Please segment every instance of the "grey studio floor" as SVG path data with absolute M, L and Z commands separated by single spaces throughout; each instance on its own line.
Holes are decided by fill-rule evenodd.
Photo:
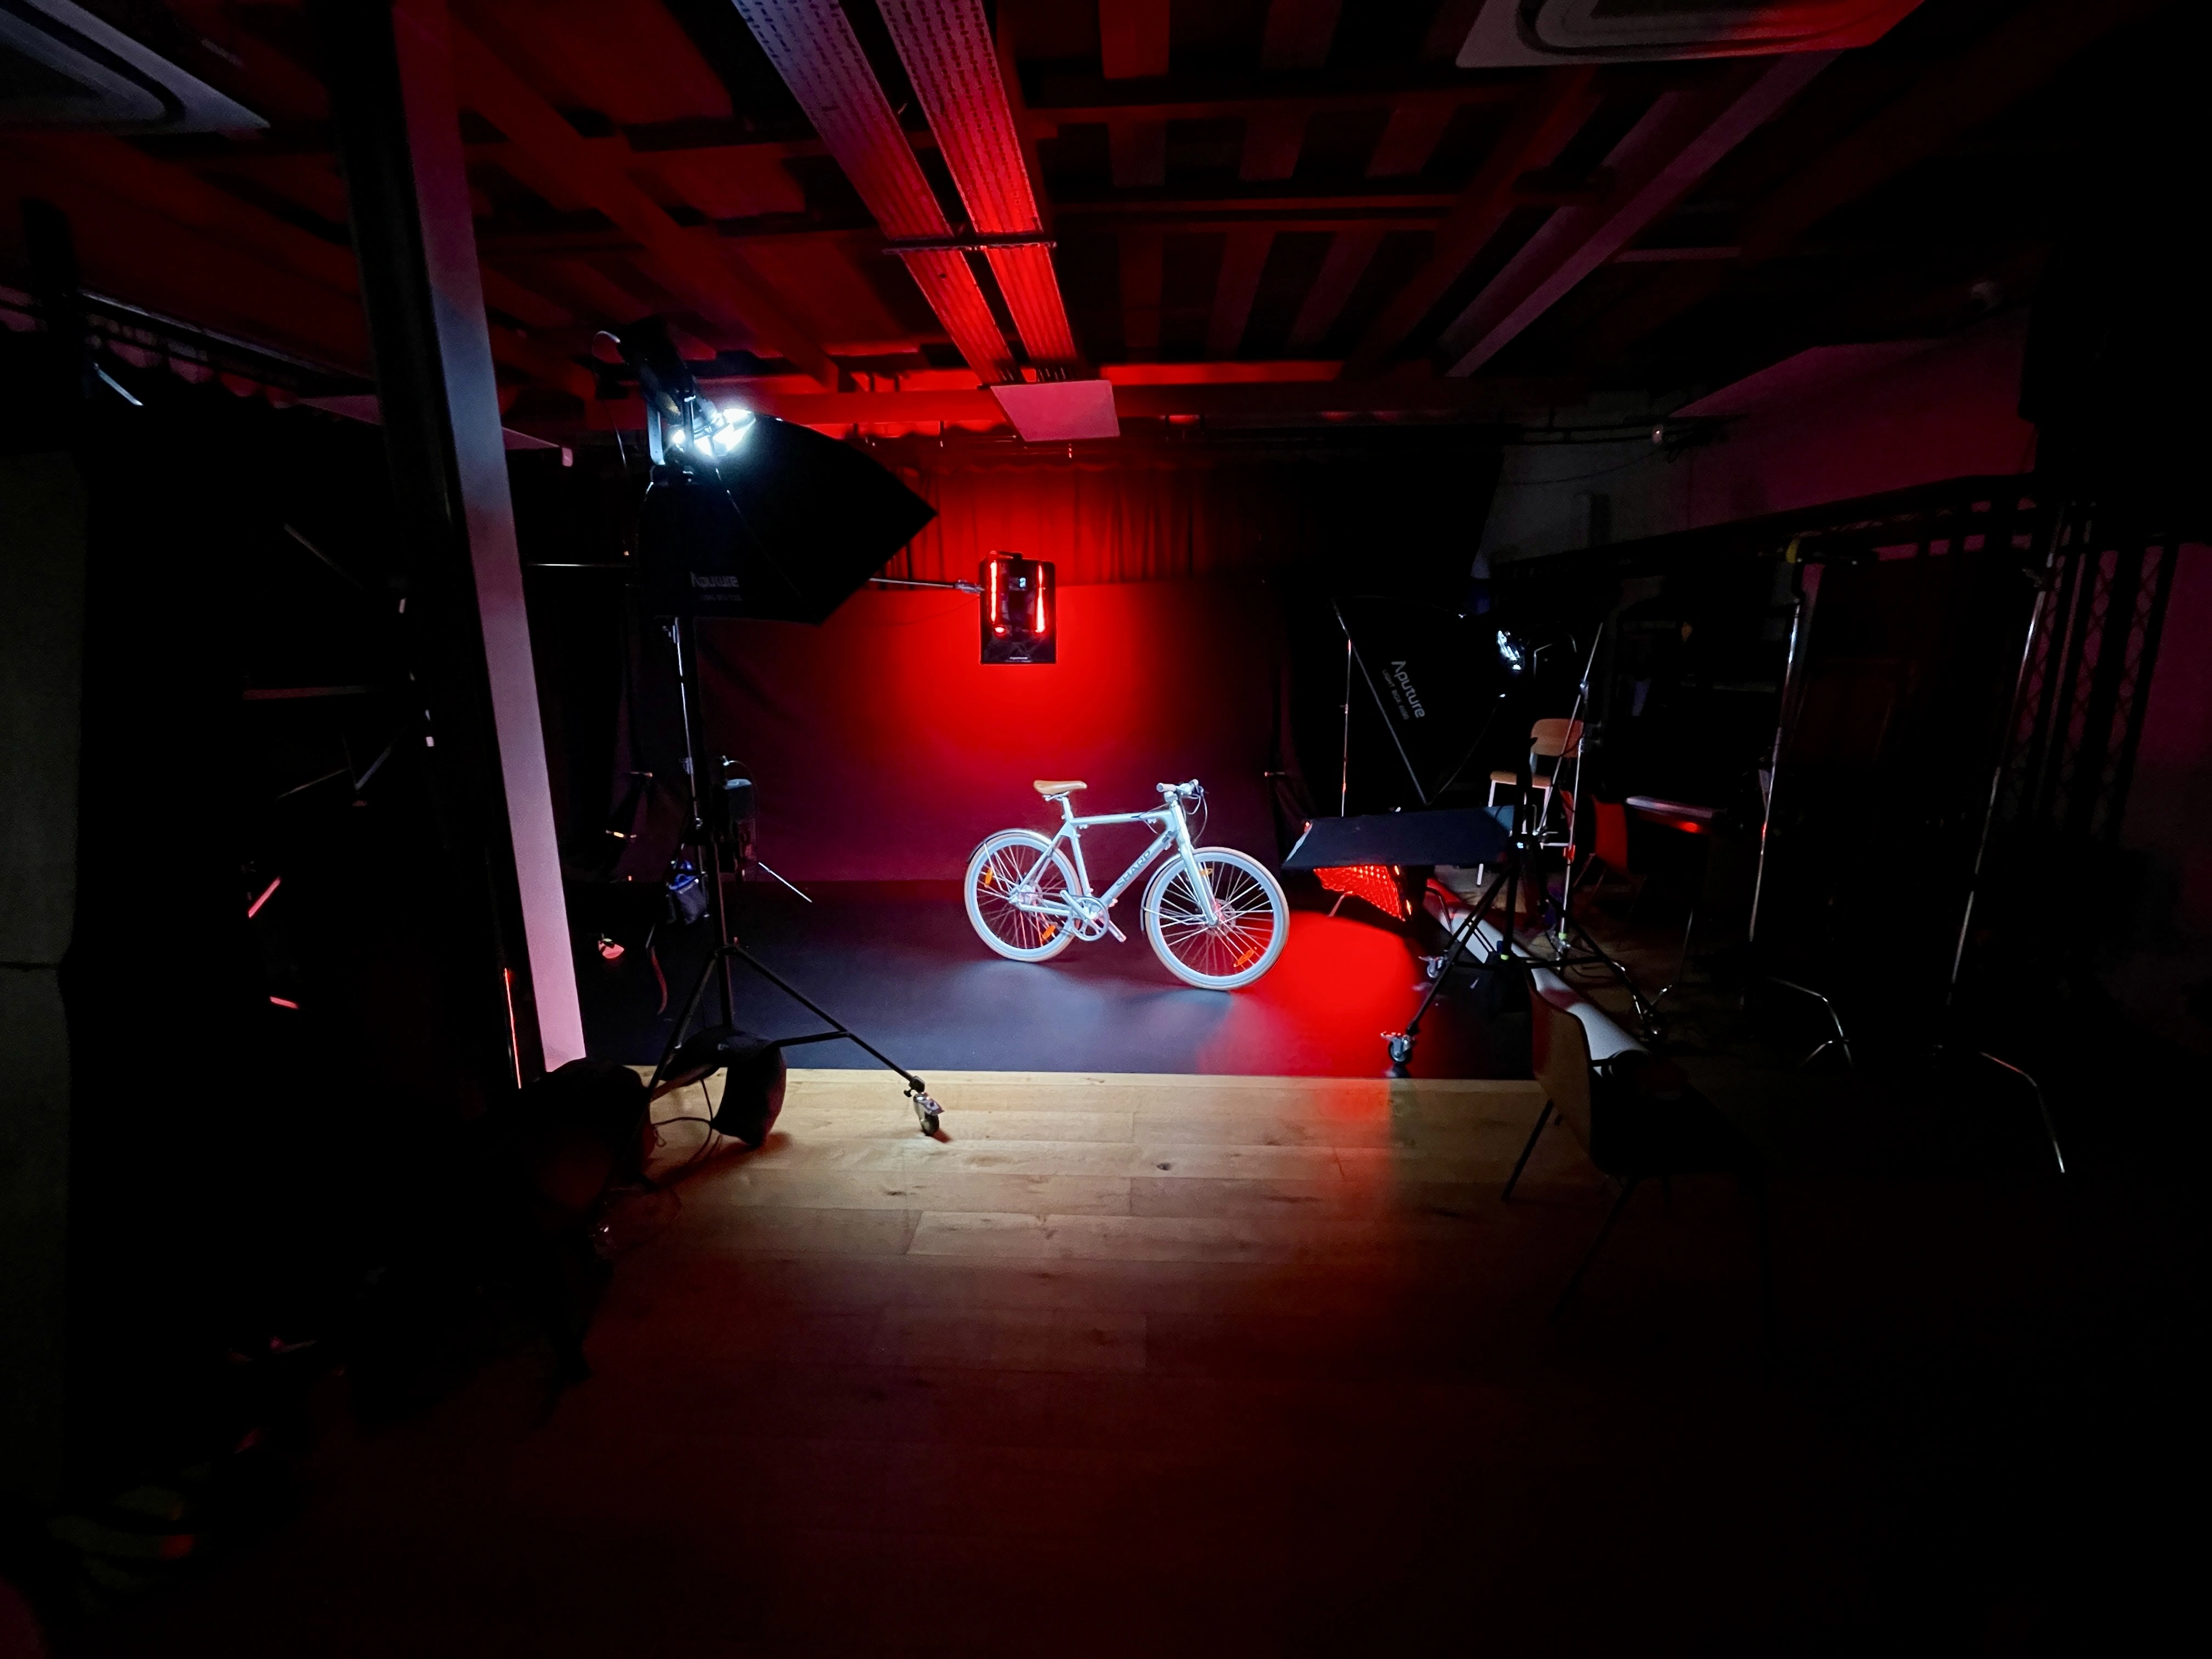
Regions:
M 768 882 L 745 883 L 732 911 L 739 939 L 769 967 L 908 1068 L 1340 1076 L 1380 1076 L 1388 1062 L 1381 1032 L 1404 1028 L 1425 988 L 1418 959 L 1382 915 L 1352 900 L 1334 917 L 1318 908 L 1294 908 L 1291 939 L 1276 967 L 1254 985 L 1233 994 L 1198 989 L 1177 982 L 1150 951 L 1133 908 L 1125 901 L 1115 915 L 1129 940 L 1077 944 L 1048 963 L 1019 963 L 994 957 L 974 933 L 955 883 L 809 884 L 809 903 Z M 665 939 L 658 951 L 669 989 L 665 1012 L 650 964 L 633 951 L 611 963 L 587 949 L 578 956 L 588 1037 L 596 1055 L 641 1065 L 655 1061 L 696 972 L 712 924 L 703 921 Z M 1483 1078 L 1510 1074 L 1511 1042 L 1501 1043 L 1456 988 L 1424 1022 L 1415 1075 Z M 787 1036 L 816 1029 L 809 1013 L 741 965 L 733 978 L 739 1024 L 765 1036 Z M 792 1051 L 794 1066 L 865 1067 L 876 1064 L 851 1043 L 830 1042 Z

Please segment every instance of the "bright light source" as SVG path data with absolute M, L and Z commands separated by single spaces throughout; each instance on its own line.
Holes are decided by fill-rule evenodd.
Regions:
M 983 663 L 1049 664 L 1056 660 L 1056 644 L 1049 599 L 1054 580 L 1054 566 L 1049 562 L 1034 561 L 1012 552 L 997 552 L 984 560 L 982 570 L 982 659 Z

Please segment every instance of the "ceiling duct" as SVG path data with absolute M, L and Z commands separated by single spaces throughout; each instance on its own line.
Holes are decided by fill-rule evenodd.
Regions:
M 1486 0 L 1455 60 L 1461 68 L 1517 67 L 1577 62 L 1600 63 L 1837 51 L 1878 40 L 1920 0 Z
M 1079 357 L 1054 271 L 1020 136 L 981 0 L 881 0 L 881 9 L 898 54 L 915 88 L 975 231 L 993 242 L 985 252 L 1033 366 L 1060 369 L 1075 366 Z
M 267 121 L 69 0 L 0 0 L 0 126 L 83 128 L 131 134 L 236 131 L 264 128 Z
M 898 251 L 963 357 L 985 382 L 1018 379 L 1018 368 L 978 283 L 849 22 L 836 0 L 733 0 L 738 10 L 885 234 L 893 242 L 937 244 Z

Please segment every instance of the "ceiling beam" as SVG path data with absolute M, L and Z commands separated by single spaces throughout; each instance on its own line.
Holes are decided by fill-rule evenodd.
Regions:
M 1139 361 L 1157 356 L 1159 345 L 1164 285 L 1164 237 L 1158 230 L 1135 229 L 1121 234 L 1117 243 L 1118 272 L 1125 356 Z
M 1370 264 L 1384 235 L 1382 228 L 1360 228 L 1339 230 L 1291 327 L 1286 349 L 1297 355 L 1316 350 L 1334 331 L 1345 307 Z
M 763 280 L 735 266 L 712 235 L 701 236 L 679 224 L 635 183 L 606 141 L 587 141 L 475 35 L 455 20 L 450 24 L 455 86 L 460 102 L 495 125 L 510 140 L 505 164 L 556 206 L 571 201 L 596 209 L 635 238 L 653 261 L 658 280 L 717 324 L 732 330 L 766 354 L 780 355 L 830 387 L 836 384 L 836 367 Z
M 47 136 L 27 132 L 10 135 L 7 143 L 43 177 L 76 177 L 92 188 L 206 238 L 226 251 L 217 266 L 233 270 L 241 249 L 273 270 L 288 273 L 325 294 L 337 319 L 327 338 L 358 339 L 358 270 L 352 253 L 223 190 L 205 178 L 154 157 L 122 139 L 91 134 Z M 257 322 L 268 320 L 257 305 L 195 311 L 161 304 L 156 295 L 198 290 L 173 260 L 151 256 L 112 275 L 117 298 L 146 297 L 148 303 L 252 340 Z M 578 397 L 590 397 L 593 383 L 587 370 L 508 328 L 489 327 L 495 361 L 510 372 Z M 297 333 L 308 290 L 283 283 L 289 297 L 284 326 Z M 366 356 L 356 350 L 343 361 L 349 369 L 365 368 Z M 501 289 L 503 297 L 520 300 L 520 294 Z M 523 321 L 522 311 L 500 305 Z
M 2038 0 L 1988 33 L 1959 58 L 1926 69 L 1913 84 L 1850 133 L 1808 161 L 1767 196 L 1746 222 L 1734 261 L 1666 272 L 1585 333 L 1576 349 L 1583 361 L 1613 356 L 1677 315 L 1720 291 L 1738 271 L 1774 258 L 1826 216 L 1960 141 L 2047 82 L 2083 50 L 2112 30 L 2160 10 L 2162 0 L 2112 0 L 2085 6 L 2066 0 Z
M 1209 322 L 1206 351 L 1215 360 L 1233 359 L 1238 353 L 1273 240 L 1273 231 L 1248 228 L 1231 232 L 1227 236 Z
M 1176 73 L 1166 85 L 1047 71 L 1036 76 L 1031 110 L 1037 119 L 1103 121 L 1115 112 L 1151 110 L 1173 118 L 1241 115 L 1255 106 L 1297 102 L 1315 107 L 1381 107 L 1409 93 L 1447 94 L 1462 102 L 1517 102 L 1526 93 L 1526 78 L 1515 74 L 1487 74 L 1478 79 L 1452 66 L 1374 64 L 1299 73 L 1210 73 L 1200 68 Z M 1694 83 L 1705 65 L 1692 64 L 1641 65 L 1636 79 L 1656 91 L 1667 85 Z
M 1457 54 L 1468 36 L 1486 0 L 1442 0 L 1423 39 L 1419 55 L 1423 63 L 1455 64 Z
M 1237 97 L 1178 96 L 1057 106 L 1029 105 L 1025 117 L 1037 137 L 1050 138 L 1066 126 L 1106 125 L 1122 120 L 1296 119 L 1301 124 L 1316 112 L 1389 109 L 1404 97 L 1435 98 L 1454 112 L 1463 106 L 1512 103 L 1526 94 L 1526 82 L 1477 82 L 1410 88 L 1304 94 L 1285 92 L 1274 85 Z
M 1322 380 L 1216 381 L 1186 384 L 1115 384 L 1116 410 L 1126 419 L 1191 416 L 1246 423 L 1277 420 L 1296 424 L 1331 418 L 1402 416 L 1485 420 L 1578 402 L 1587 392 L 1583 381 L 1562 376 L 1534 378 L 1394 376 L 1355 384 Z M 988 422 L 1005 425 L 1004 413 L 988 390 L 847 392 L 831 395 L 780 390 L 750 380 L 742 383 L 744 401 L 758 411 L 803 424 L 828 426 L 881 422 Z M 633 398 L 592 405 L 589 423 L 598 429 L 634 429 L 643 424 L 642 404 Z
M 1310 112 L 1295 106 L 1257 110 L 1247 116 L 1238 177 L 1248 181 L 1287 180 L 1293 176 L 1302 152 Z
M 1371 321 L 1346 363 L 1349 376 L 1376 372 L 1398 349 L 1468 267 L 1516 204 L 1514 186 L 1524 173 L 1549 162 L 1594 112 L 1599 100 L 1593 87 L 1594 71 L 1586 65 L 1547 70 L 1458 198 L 1437 231 L 1432 256 Z
M 1778 112 L 1839 54 L 1832 52 L 1790 54 L 1749 61 L 1708 94 L 1664 93 L 1604 161 L 1622 182 L 1612 202 L 1559 209 L 1450 324 L 1442 337 L 1454 374 L 1467 375 L 1482 366 L 1674 204 L 1741 142 Z
M 1097 0 L 1102 71 L 1109 80 L 1145 79 L 1166 76 L 1170 64 L 1170 0 Z
M 1440 220 L 1449 214 L 1460 198 L 1451 192 L 1391 190 L 1317 191 L 1282 189 L 1225 195 L 1214 191 L 1182 195 L 1165 191 L 1140 198 L 1114 196 L 1063 196 L 1058 212 L 1068 216 L 1141 218 L 1182 214 L 1209 216 L 1279 213 L 1292 218 L 1318 212 L 1352 216 L 1365 211 L 1420 215 Z
M 1278 72 L 1320 69 L 1326 64 L 1340 19 L 1342 0 L 1270 0 L 1263 29 L 1261 63 L 1263 70 Z
M 60 165 L 77 146 L 120 145 L 121 140 L 77 136 L 60 143 L 27 133 L 14 133 L 0 143 L 0 189 L 9 202 L 31 197 L 48 202 L 67 216 L 84 287 L 356 376 L 367 374 L 368 343 L 357 300 L 350 289 L 308 274 L 229 229 L 222 221 L 143 199 L 125 182 L 101 177 L 97 168 Z M 0 218 L 0 251 L 21 258 L 20 218 L 13 212 Z
M 1167 122 L 1159 119 L 1119 117 L 1108 123 L 1109 173 L 1114 187 L 1123 190 L 1159 187 L 1165 182 Z
M 954 233 L 847 17 L 835 0 L 733 0 L 737 9 L 886 236 L 896 241 L 947 241 Z M 1018 379 L 1019 368 L 963 254 L 940 249 L 902 253 L 907 268 L 969 366 L 986 382 Z
M 1389 121 L 1370 156 L 1365 173 L 1370 179 L 1418 175 L 1426 167 L 1456 112 L 1458 106 L 1449 100 L 1431 96 L 1410 96 L 1395 104 Z

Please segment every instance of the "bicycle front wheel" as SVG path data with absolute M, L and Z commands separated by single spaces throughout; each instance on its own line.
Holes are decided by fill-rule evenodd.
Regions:
M 1233 990 L 1255 981 L 1274 964 L 1288 939 L 1289 914 L 1285 895 L 1273 874 L 1250 856 L 1231 848 L 1199 848 L 1194 856 L 1209 886 L 1206 893 L 1194 892 L 1191 877 L 1181 856 L 1171 855 L 1153 875 L 1146 889 L 1142 908 L 1145 927 L 1156 954 L 1176 976 L 1200 988 Z
M 1072 868 L 1046 836 L 1025 830 L 1008 830 L 986 839 L 971 856 L 964 883 L 966 908 L 974 929 L 994 951 L 1010 959 L 1029 962 L 1045 961 L 1064 951 L 1074 937 L 1065 912 L 1067 897 L 1076 883 Z

